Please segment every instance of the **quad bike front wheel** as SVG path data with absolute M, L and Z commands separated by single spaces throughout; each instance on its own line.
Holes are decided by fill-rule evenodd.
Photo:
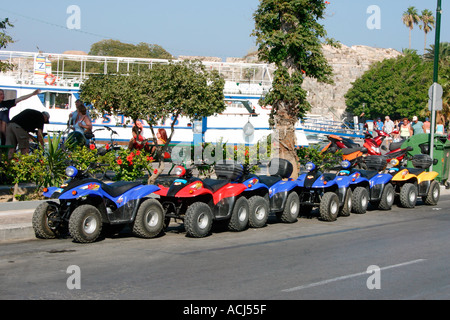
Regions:
M 102 222 L 101 215 L 98 209 L 91 205 L 81 205 L 74 210 L 71 215 L 69 221 L 69 231 L 72 237 L 75 242 L 84 243 L 90 243 L 95 241 L 100 236 L 102 228 Z
M 368 190 L 364 187 L 357 186 L 354 190 L 352 198 L 352 211 L 357 214 L 362 214 L 366 213 L 369 202 L 369 194 Z
M 267 200 L 263 197 L 259 196 L 252 196 L 249 200 L 249 209 L 250 213 L 249 218 L 249 226 L 253 228 L 260 228 L 265 226 L 269 216 L 269 204 Z
M 288 196 L 286 202 L 284 210 L 281 213 L 277 214 L 278 219 L 282 222 L 287 223 L 293 223 L 297 221 L 300 210 L 300 200 L 298 194 L 295 192 L 291 192 Z
M 338 195 L 333 192 L 328 192 L 323 195 L 323 196 L 321 200 L 319 210 L 321 219 L 327 221 L 335 221 L 337 218 L 339 211 L 339 199 Z
M 62 235 L 66 231 L 62 220 L 58 210 L 59 206 L 56 202 L 48 201 L 40 204 L 35 210 L 32 219 L 32 224 L 36 237 L 42 239 L 53 239 Z
M 208 204 L 201 202 L 197 202 L 190 205 L 186 211 L 184 221 L 184 225 L 186 230 L 187 236 L 198 238 L 206 237 L 209 233 L 212 227 L 213 217 L 212 211 Z
M 241 231 L 245 230 L 248 226 L 249 220 L 249 204 L 246 198 L 241 196 L 241 197 L 237 199 L 234 205 L 229 223 L 228 224 L 228 229 L 231 231 Z
M 415 184 L 411 183 L 406 183 L 401 187 L 400 194 L 400 203 L 402 207 L 407 208 L 414 208 L 416 204 L 417 198 L 417 188 Z
M 143 202 L 140 206 L 137 213 L 135 220 L 133 224 L 132 231 L 136 236 L 144 238 L 153 238 L 159 235 L 162 231 L 164 227 L 164 211 L 162 205 L 156 200 L 152 199 L 148 199 Z
M 430 185 L 427 195 L 422 197 L 422 201 L 423 200 L 425 204 L 430 205 L 437 205 L 438 202 L 440 197 L 440 187 L 438 182 L 434 180 L 433 180 Z

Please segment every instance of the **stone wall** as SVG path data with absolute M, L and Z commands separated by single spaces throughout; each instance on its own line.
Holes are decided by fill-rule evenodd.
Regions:
M 370 67 L 373 63 L 387 59 L 394 58 L 402 54 L 394 49 L 375 48 L 364 46 L 354 46 L 350 47 L 343 45 L 339 48 L 326 45 L 323 48 L 323 52 L 333 69 L 334 76 L 333 77 L 335 83 L 332 85 L 318 83 L 315 79 L 305 78 L 303 88 L 308 91 L 308 100 L 312 106 L 310 114 L 317 115 L 321 115 L 331 120 L 340 120 L 346 116 L 345 110 L 346 108 L 344 96 L 351 87 L 353 82 L 364 74 Z

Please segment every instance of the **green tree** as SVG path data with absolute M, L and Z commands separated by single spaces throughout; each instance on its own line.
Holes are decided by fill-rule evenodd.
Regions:
M 107 39 L 109 40 L 103 40 L 93 44 L 90 50 L 89 55 L 109 56 L 120 57 L 148 58 L 163 59 L 172 59 L 173 57 L 170 53 L 160 46 L 155 44 L 150 44 L 142 42 L 136 45 L 131 44 L 123 43 L 117 40 Z
M 414 6 L 410 6 L 403 14 L 402 18 L 402 22 L 408 27 L 409 31 L 409 49 L 411 49 L 411 34 L 414 27 L 414 25 L 418 24 L 420 20 L 417 10 Z
M 13 43 L 14 42 L 11 36 L 8 35 L 4 30 L 8 28 L 9 27 L 15 27 L 10 23 L 8 18 L 3 19 L 5 20 L 0 21 L 0 49 L 6 48 L 9 43 Z M 0 61 L 0 72 L 3 72 L 12 69 L 13 65 L 8 62 Z
M 430 10 L 426 9 L 421 12 L 420 21 L 421 19 L 421 25 L 419 25 L 419 28 L 424 31 L 425 36 L 424 39 L 424 52 L 425 54 L 427 43 L 427 34 L 434 28 L 435 24 L 434 16 L 432 12 Z
M 307 100 L 307 93 L 302 87 L 304 73 L 309 77 L 314 78 L 321 82 L 331 83 L 332 69 L 323 55 L 321 41 L 326 35 L 325 28 L 317 21 L 323 18 L 326 5 L 323 0 L 261 0 L 258 8 L 254 14 L 255 28 L 252 35 L 256 37 L 259 59 L 276 65 L 277 69 L 274 74 L 272 90 L 259 102 L 263 105 L 272 105 L 271 121 L 278 133 L 279 139 L 275 142 L 279 147 L 280 157 L 288 160 L 294 164 L 298 164 L 298 159 L 295 147 L 296 143 L 295 126 L 298 121 L 311 107 Z M 293 177 L 298 175 L 298 166 L 294 165 Z
M 132 74 L 128 76 L 112 75 L 112 74 L 91 76 L 81 87 L 81 96 L 84 101 L 92 103 L 94 110 L 100 114 L 121 114 L 135 121 L 139 119 L 148 121 L 155 145 L 157 141 L 154 127 L 166 119 L 171 119 L 171 131 L 165 145 L 157 148 L 157 159 L 159 159 L 159 166 L 157 170 L 149 179 L 149 183 L 153 183 L 164 168 L 163 156 L 173 136 L 175 122 L 182 116 L 192 119 L 199 119 L 225 111 L 223 90 L 224 86 L 224 80 L 215 70 L 209 71 L 198 61 L 186 61 L 181 63 L 173 63 L 156 65 L 151 69 L 139 74 Z
M 363 104 L 365 104 L 365 112 L 367 118 L 383 117 L 388 115 L 392 118 L 411 117 L 419 114 L 422 110 L 427 108 L 428 98 L 428 90 L 432 83 L 433 67 L 432 62 L 425 61 L 418 55 L 413 53 L 376 63 L 360 78 L 355 81 L 352 87 L 345 96 L 347 108 L 346 111 L 359 116 L 363 111 Z

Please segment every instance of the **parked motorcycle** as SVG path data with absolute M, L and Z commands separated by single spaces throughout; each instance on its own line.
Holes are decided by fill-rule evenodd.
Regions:
M 51 187 L 44 189 L 44 197 L 60 201 L 46 201 L 38 206 L 33 215 L 32 224 L 36 237 L 46 239 L 55 238 L 70 233 L 75 242 L 88 243 L 96 241 L 101 234 L 102 228 L 120 231 L 125 226 L 129 224 L 134 235 L 145 238 L 153 238 L 159 235 L 163 230 L 164 218 L 163 208 L 159 202 L 150 196 L 160 188 L 153 185 L 145 185 L 140 182 L 116 182 L 108 184 L 89 176 L 88 172 L 100 164 L 92 163 L 86 170 L 80 171 L 72 166 L 67 167 L 66 172 L 69 180 L 59 187 Z

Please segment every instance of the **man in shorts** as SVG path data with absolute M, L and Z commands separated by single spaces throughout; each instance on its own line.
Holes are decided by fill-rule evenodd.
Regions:
M 7 137 L 6 144 L 14 146 L 14 148 L 9 149 L 8 154 L 9 159 L 12 158 L 17 146 L 22 154 L 28 154 L 29 150 L 29 141 L 30 137 L 29 133 L 37 131 L 37 138 L 39 143 L 44 146 L 43 132 L 44 124 L 48 124 L 50 116 L 48 112 L 42 112 L 31 109 L 26 109 L 12 118 L 7 127 Z
M 8 122 L 10 121 L 9 116 L 10 109 L 14 107 L 17 104 L 35 95 L 39 94 L 42 91 L 38 89 L 30 94 L 14 99 L 9 100 L 5 100 L 5 94 L 4 90 L 0 89 L 0 135 L 1 145 L 4 145 L 6 140 L 6 130 Z

